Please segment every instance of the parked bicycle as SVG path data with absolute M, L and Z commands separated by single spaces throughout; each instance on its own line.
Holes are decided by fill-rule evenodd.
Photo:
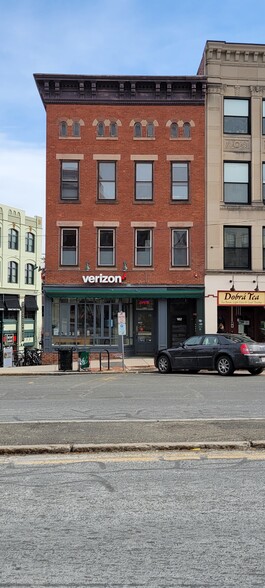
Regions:
M 38 349 L 30 348 L 25 348 L 24 351 L 18 351 L 14 352 L 13 357 L 13 362 L 14 366 L 19 367 L 21 366 L 40 365 L 42 364 L 42 351 Z

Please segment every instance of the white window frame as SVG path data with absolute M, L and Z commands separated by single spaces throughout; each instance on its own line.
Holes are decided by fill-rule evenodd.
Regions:
M 172 267 L 189 267 L 189 263 L 190 263 L 189 259 L 190 255 L 189 238 L 189 231 L 188 229 L 178 228 L 174 228 L 173 230 L 172 228 L 171 239 L 171 263 Z M 176 247 L 175 242 L 175 233 L 181 233 L 186 235 L 186 246 L 184 247 Z M 178 250 L 182 252 L 184 250 L 186 254 L 185 257 L 185 262 L 183 263 L 175 263 L 175 255 Z
M 108 227 L 99 228 L 97 232 L 97 263 L 98 267 L 114 267 L 116 260 L 116 230 L 112 228 Z M 112 245 L 101 245 L 101 236 L 106 232 L 112 233 Z M 104 258 L 104 253 L 108 252 L 112 252 L 110 263 L 106 263 L 106 261 Z
M 65 228 L 61 228 L 61 251 L 60 262 L 61 266 L 68 267 L 76 266 L 78 265 L 79 243 L 79 230 L 78 228 L 68 227 L 63 227 Z M 68 247 L 64 245 L 64 235 L 70 231 L 76 235 L 75 242 L 75 247 L 73 246 L 68 246 Z M 69 251 L 75 251 L 75 259 L 73 263 L 65 263 L 64 256 L 67 252 L 67 251 L 71 252 Z
M 152 267 L 153 263 L 153 230 L 148 227 L 144 228 L 136 228 L 135 231 L 135 248 L 134 263 L 135 267 Z M 138 243 L 138 235 L 141 233 L 149 231 L 149 246 L 139 246 Z M 139 254 L 141 254 L 141 252 L 148 252 L 149 256 L 149 258 L 148 263 L 143 263 L 139 262 Z
M 12 260 L 8 262 L 8 283 L 18 283 L 18 263 Z
M 249 162 L 239 162 L 237 161 L 231 162 L 226 161 L 228 162 L 224 162 L 224 203 L 229 204 L 248 205 L 250 202 L 250 194 L 251 190 L 250 181 L 250 166 Z M 236 193 L 240 187 L 247 186 L 247 193 L 243 192 L 241 197 L 240 195 L 240 189 L 239 192 L 240 200 Z M 228 192 L 228 185 L 231 189 L 234 185 L 235 191 L 235 195 L 233 195 L 233 190 L 231 190 L 232 194 L 231 196 Z M 241 176 L 242 174 L 243 182 Z
M 224 119 L 223 124 L 224 134 L 243 134 L 245 135 L 250 133 L 250 104 L 249 99 L 224 98 Z M 242 130 L 240 130 L 240 120 L 242 125 Z M 232 127 L 229 128 L 229 122 Z M 244 129 L 244 123 L 246 124 Z
M 30 263 L 27 263 L 25 266 L 25 284 L 30 285 L 34 285 L 34 265 Z

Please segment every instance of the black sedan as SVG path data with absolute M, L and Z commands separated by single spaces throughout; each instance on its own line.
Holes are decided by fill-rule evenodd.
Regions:
M 181 343 L 175 348 L 164 349 L 159 351 L 155 357 L 154 362 L 160 373 L 164 374 L 173 371 L 185 370 L 191 373 L 197 373 L 201 370 L 217 371 L 221 376 L 229 376 L 233 374 L 235 370 L 247 370 L 253 375 L 257 375 L 261 373 L 265 367 L 265 343 L 257 343 L 245 335 L 225 333 L 220 334 L 207 334 L 199 336 L 193 336 Z

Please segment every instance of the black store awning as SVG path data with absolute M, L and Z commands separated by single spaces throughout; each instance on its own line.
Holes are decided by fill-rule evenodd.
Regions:
M 36 300 L 36 296 L 30 295 L 26 295 L 24 301 L 24 306 L 25 310 L 30 311 L 34 311 L 34 312 L 38 310 L 37 302 Z
M 1 293 L 0 298 L 0 311 L 4 311 L 5 309 L 5 305 L 3 300 L 3 296 Z
M 5 306 L 8 311 L 16 311 L 21 310 L 20 304 L 19 303 L 19 299 L 18 295 L 13 295 L 5 294 L 4 297 Z

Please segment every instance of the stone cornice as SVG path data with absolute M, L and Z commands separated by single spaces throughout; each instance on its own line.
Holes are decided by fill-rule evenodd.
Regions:
M 159 76 L 126 76 L 89 76 L 65 75 L 33 74 L 39 92 L 44 105 L 49 104 L 75 103 L 90 104 L 183 104 L 204 104 L 206 91 L 206 78 L 202 76 L 171 77 Z
M 265 67 L 265 45 L 236 43 L 228 43 L 221 41 L 207 41 L 205 49 L 206 53 L 206 65 L 211 62 L 218 63 L 224 63 L 227 65 L 230 63 L 234 65 L 239 63 L 243 65 L 257 65 Z

